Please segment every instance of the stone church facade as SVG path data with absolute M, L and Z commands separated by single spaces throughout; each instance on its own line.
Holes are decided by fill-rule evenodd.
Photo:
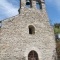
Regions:
M 54 33 L 52 26 L 51 27 L 49 21 L 46 11 L 45 4 L 44 0 L 38 0 L 37 3 L 41 4 L 40 5 L 40 10 L 36 8 L 36 2 L 37 1 L 29 0 L 29 2 L 24 0 L 21 0 L 20 8 L 21 8 L 19 11 L 20 14 L 16 16 L 5 20 L 1 22 L 0 21 L 0 25 L 2 22 L 2 26 L 0 28 L 0 60 L 56 60 L 56 47 Z M 25 4 L 30 5 L 30 8 L 25 6 L 27 5 Z

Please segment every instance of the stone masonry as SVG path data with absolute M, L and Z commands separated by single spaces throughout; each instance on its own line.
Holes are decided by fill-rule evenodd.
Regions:
M 56 60 L 56 47 L 54 33 L 52 26 L 50 25 L 48 17 L 46 11 L 45 5 L 46 4 L 42 3 L 42 10 L 37 9 L 36 6 L 36 1 L 32 1 L 32 6 L 33 6 L 32 8 L 28 8 L 25 6 L 26 2 L 25 0 L 21 0 L 21 7 L 20 14 L 14 17 L 7 19 L 3 21 L 2 22 L 2 27 L 0 29 L 0 60 L 28 60 L 28 56 L 29 52 L 33 50 L 37 52 L 38 56 L 38 59 L 41 60 Z M 35 30 L 35 34 L 29 34 L 29 25 L 30 25 L 34 26 Z

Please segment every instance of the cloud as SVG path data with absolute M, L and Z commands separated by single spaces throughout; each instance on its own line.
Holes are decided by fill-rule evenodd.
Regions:
M 55 2 L 57 3 L 55 4 L 59 11 L 60 11 L 60 0 L 56 0 Z
M 4 11 L 0 11 L 0 15 L 3 13 L 4 14 L 8 17 L 14 16 L 14 15 L 18 14 L 18 8 L 15 7 L 10 3 L 6 0 L 1 0 L 0 3 L 0 9 Z M 2 17 L 5 15 L 1 16 Z M 2 13 L 1 14 L 1 12 L 2 12 Z
M 60 0 L 46 0 L 46 2 L 53 6 L 54 5 L 57 10 L 60 11 Z

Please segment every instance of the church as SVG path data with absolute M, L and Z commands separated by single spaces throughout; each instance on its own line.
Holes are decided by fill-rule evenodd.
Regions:
M 55 40 L 53 27 L 50 25 L 46 10 L 45 1 L 46 0 L 20 0 L 20 9 L 18 9 L 19 14 L 13 17 L 7 19 L 3 21 L 0 21 L 0 60 L 57 60 L 56 53 L 56 45 Z M 36 5 L 36 4 L 39 5 L 39 10 Z

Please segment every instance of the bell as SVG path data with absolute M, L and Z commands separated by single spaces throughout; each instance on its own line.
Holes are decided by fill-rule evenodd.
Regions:
M 36 0 L 36 4 L 39 4 L 38 0 L 37 2 Z
M 26 0 L 26 5 L 30 5 L 30 1 L 28 0 Z

